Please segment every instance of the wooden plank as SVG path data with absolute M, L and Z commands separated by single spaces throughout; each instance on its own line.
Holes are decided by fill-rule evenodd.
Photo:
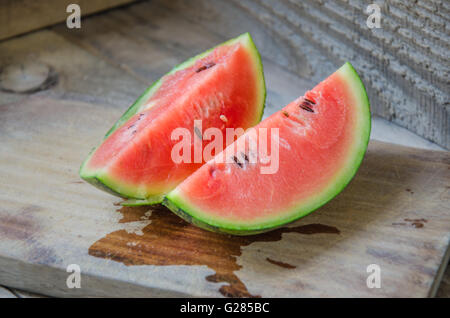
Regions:
M 436 292 L 436 297 L 443 298 L 450 298 L 450 267 L 448 264 L 447 267 L 439 287 L 437 293 Z
M 0 286 L 0 298 L 44 298 L 45 296 L 20 290 L 7 288 L 9 287 Z
M 46 296 L 40 294 L 32 293 L 26 291 L 15 289 L 13 289 L 14 294 L 17 295 L 18 298 L 46 298 Z
M 420 137 L 416 134 L 406 129 L 384 119 L 378 116 L 372 116 L 371 134 L 371 138 L 377 140 L 386 142 L 398 144 L 415 148 L 419 148 L 431 150 L 436 150 L 445 151 L 445 148 L 438 146 L 438 145 Z
M 70 14 L 65 11 L 69 4 L 79 4 L 83 16 L 98 12 L 103 10 L 132 2 L 133 0 L 80 0 L 76 1 L 70 0 L 48 0 L 44 1 L 22 0 L 2 0 L 0 3 L 0 40 L 38 29 L 61 22 L 65 21 Z
M 77 46 L 51 31 L 45 30 L 0 43 L 0 69 L 4 70 L 11 66 L 26 67 L 31 62 L 35 64 L 49 66 L 54 72 L 56 79 L 52 85 L 41 91 L 34 92 L 33 95 L 51 95 L 59 98 L 83 100 L 101 104 L 105 104 L 125 110 L 149 84 L 143 82 L 125 70 L 116 67 L 106 60 L 98 57 Z M 0 104 L 18 101 L 30 95 L 4 91 L 0 90 Z
M 448 152 L 425 151 L 372 141 L 363 164 L 356 177 L 345 191 L 324 207 L 287 228 L 264 235 L 247 238 L 230 237 L 207 232 L 188 225 L 163 208 L 119 209 L 113 204 L 119 200 L 80 181 L 77 172 L 81 161 L 118 116 L 121 111 L 106 106 L 72 101 L 34 97 L 18 103 L 3 105 L 0 112 L 0 283 L 12 287 L 55 296 L 222 296 L 394 296 L 417 297 L 432 296 L 432 289 L 449 243 L 450 233 L 450 187 L 450 156 Z M 369 289 L 366 285 L 368 264 L 378 264 L 381 269 L 382 289 Z M 82 272 L 81 289 L 69 289 L 66 285 L 68 264 L 78 264 Z
M 0 298 L 17 298 L 17 296 L 8 289 L 4 287 L 0 286 Z

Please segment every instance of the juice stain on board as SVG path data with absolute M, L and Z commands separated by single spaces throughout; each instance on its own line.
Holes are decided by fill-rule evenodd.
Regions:
M 206 231 L 189 224 L 162 206 L 123 207 L 118 210 L 123 216 L 119 223 L 135 222 L 147 219 L 152 222 L 142 229 L 143 236 L 123 230 L 118 230 L 107 235 L 93 244 L 89 249 L 89 255 L 123 263 L 127 266 L 136 265 L 155 265 L 159 266 L 178 265 L 206 265 L 216 273 L 206 277 L 207 281 L 216 283 L 223 282 L 229 283 L 219 288 L 220 293 L 227 297 L 260 297 L 250 294 L 243 282 L 233 273 L 241 268 L 237 263 L 237 256 L 241 256 L 241 247 L 246 246 L 254 242 L 273 242 L 281 240 L 283 233 L 296 233 L 309 235 L 318 233 L 339 234 L 339 230 L 335 227 L 319 224 L 311 224 L 288 228 L 282 228 L 266 233 L 249 236 L 230 236 Z M 266 260 L 272 264 L 289 269 L 295 268 L 295 266 L 270 259 Z

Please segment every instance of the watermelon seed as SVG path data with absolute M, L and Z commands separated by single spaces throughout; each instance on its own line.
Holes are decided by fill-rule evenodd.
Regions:
M 228 120 L 226 116 L 222 114 L 222 115 L 219 116 L 220 120 L 226 123 L 228 122 Z
M 205 70 L 210 68 L 216 65 L 214 62 L 210 62 L 201 67 L 196 70 L 196 73 L 198 73 Z
M 289 113 L 286 111 L 282 111 L 283 115 L 287 117 L 289 117 Z
M 241 153 L 244 158 L 245 161 L 248 162 L 249 162 L 249 158 L 248 157 L 245 153 Z
M 305 101 L 314 105 L 317 104 L 315 102 L 307 98 L 305 98 Z
M 131 129 L 131 128 L 135 127 L 135 124 L 130 125 L 127 129 Z
M 314 112 L 314 111 L 311 107 L 304 103 L 302 103 L 298 106 L 301 108 L 309 112 L 315 113 Z
M 233 156 L 233 159 L 236 164 L 241 168 L 243 168 L 243 164 L 240 162 L 236 156 Z

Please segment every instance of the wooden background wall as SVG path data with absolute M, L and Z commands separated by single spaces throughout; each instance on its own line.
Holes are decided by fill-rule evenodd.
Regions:
M 69 14 L 65 11 L 69 4 L 77 4 L 80 6 L 82 15 L 87 15 L 134 1 L 135 0 L 37 0 L 0 0 L 0 40 L 24 33 L 61 22 L 66 20 Z
M 450 87 L 449 82 L 450 58 L 450 31 L 448 26 L 450 18 L 450 0 L 390 0 L 380 1 L 344 0 L 228 0 L 156 0 L 163 5 L 183 14 L 187 18 L 217 34 L 230 37 L 248 31 L 253 35 L 262 55 L 294 75 L 311 80 L 311 87 L 346 61 L 351 61 L 360 74 L 367 87 L 373 113 L 388 119 L 446 148 L 450 149 Z M 6 38 L 5 31 L 14 34 L 30 30 L 30 21 L 43 21 L 42 25 L 34 23 L 34 27 L 40 27 L 66 19 L 65 2 L 80 3 L 83 13 L 95 12 L 103 8 L 128 2 L 116 0 L 76 1 L 62 1 L 0 0 L 0 38 Z M 368 4 L 374 2 L 381 6 L 381 29 L 369 29 L 366 24 Z M 37 19 L 36 13 L 46 11 Z
M 302 0 L 240 0 L 224 1 L 197 0 L 189 1 L 166 1 L 172 7 L 183 8 L 187 16 L 207 27 L 234 35 L 242 30 L 249 30 L 254 36 L 263 54 L 292 72 L 317 83 L 345 61 L 351 61 L 362 77 L 368 91 L 373 113 L 393 121 L 445 147 L 450 149 L 450 87 L 449 83 L 450 55 L 450 32 L 448 24 L 450 20 L 450 2 L 435 0 L 400 0 L 372 1 L 350 0 Z M 381 5 L 381 29 L 369 29 L 366 24 L 368 16 L 366 12 L 367 5 L 374 2 Z

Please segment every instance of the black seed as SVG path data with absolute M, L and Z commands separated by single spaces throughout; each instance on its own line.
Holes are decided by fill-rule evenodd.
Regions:
M 249 158 L 248 157 L 245 153 L 241 153 L 244 158 L 245 161 L 248 162 L 249 162 Z
M 133 124 L 127 127 L 129 128 L 126 129 L 130 129 L 136 126 L 135 125 L 135 124 Z
M 305 101 L 314 105 L 317 104 L 315 102 L 307 98 L 305 98 Z
M 283 115 L 287 117 L 289 117 L 289 113 L 286 111 L 282 111 Z
M 205 70 L 210 68 L 216 65 L 214 62 L 210 62 L 208 63 L 203 66 L 202 66 L 196 70 L 196 73 L 198 73 Z
M 243 167 L 243 165 L 238 159 L 236 156 L 233 156 L 233 159 L 237 165 L 241 168 Z
M 207 69 L 206 66 L 203 66 L 199 68 L 196 70 L 196 73 L 198 73 L 202 71 Z
M 299 105 L 299 107 L 309 112 L 315 113 L 313 112 L 315 111 L 306 104 L 303 103 Z

